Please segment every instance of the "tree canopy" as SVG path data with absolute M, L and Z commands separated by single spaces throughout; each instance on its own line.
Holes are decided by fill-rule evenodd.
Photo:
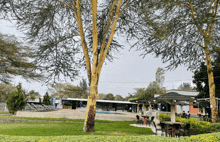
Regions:
M 8 83 L 12 81 L 10 80 L 14 78 L 12 77 L 19 75 L 27 79 L 29 78 L 34 79 L 41 79 L 42 77 L 43 76 L 37 73 L 36 72 L 37 67 L 34 63 L 30 62 L 34 57 L 35 54 L 31 48 L 26 46 L 23 46 L 22 43 L 18 42 L 17 38 L 14 36 L 10 35 L 6 35 L 0 34 L 0 80 L 1 82 Z
M 147 28 L 139 24 L 143 13 L 140 6 L 142 6 L 144 1 L 126 0 L 104 0 L 100 1 L 94 0 L 86 0 L 82 1 L 78 0 L 18 0 L 9 0 L 7 1 L 0 1 L 0 6 L 3 6 L 3 10 L 6 14 L 7 8 L 11 13 L 10 17 L 12 17 L 17 20 L 17 27 L 22 30 L 25 31 L 28 38 L 36 47 L 37 58 L 36 59 L 36 65 L 40 65 L 42 70 L 46 75 L 48 81 L 54 81 L 62 75 L 69 77 L 72 81 L 79 73 L 79 68 L 85 67 L 87 71 L 88 81 L 90 88 L 87 104 L 86 115 L 83 131 L 94 131 L 95 109 L 98 88 L 98 84 L 101 72 L 101 70 L 106 58 L 112 62 L 113 57 L 113 53 L 119 50 L 122 46 L 119 42 L 121 38 L 117 38 L 113 35 L 124 36 L 129 40 L 138 39 L 137 35 Z M 6 6 L 6 13 L 4 10 Z
M 196 85 L 196 90 L 200 92 L 197 96 L 199 98 L 208 98 L 209 96 L 209 88 L 208 81 L 207 68 L 204 62 L 202 62 L 199 69 L 197 69 L 194 73 L 193 79 L 193 83 L 197 84 Z M 220 78 L 219 80 L 220 76 L 220 58 L 218 55 L 218 57 L 213 63 L 213 71 L 215 86 L 216 86 L 215 89 L 216 97 L 220 98 Z
M 164 94 L 166 93 L 166 89 L 167 88 L 163 87 L 163 83 L 165 79 L 164 74 L 165 74 L 165 70 L 162 68 L 157 68 L 155 75 L 155 80 L 157 81 L 150 82 L 147 88 L 134 88 L 136 91 L 134 95 L 131 97 L 136 99 L 147 98 L 153 98 L 154 96 L 154 94 Z
M 40 92 L 34 92 L 36 91 L 33 90 L 29 91 L 29 92 L 25 94 L 26 98 L 26 99 L 30 99 L 35 100 L 33 99 L 38 99 L 42 96 L 38 93 Z
M 186 65 L 189 69 L 193 70 L 199 67 L 201 62 L 206 61 L 207 67 L 207 72 L 209 80 L 209 87 L 210 103 L 213 107 L 212 108 L 212 114 L 213 122 L 215 122 L 218 114 L 215 97 L 215 86 L 212 69 L 212 63 L 211 63 L 213 55 L 219 50 L 220 44 L 219 40 L 220 36 L 219 32 L 220 30 L 220 21 L 219 0 L 212 0 L 214 1 L 206 0 L 191 0 L 187 1 L 183 0 L 159 0 L 155 1 L 147 1 L 148 5 L 152 5 L 150 9 L 152 11 L 144 17 L 146 20 L 146 24 L 150 27 L 151 35 L 146 32 L 146 36 L 142 37 L 137 43 L 140 50 L 143 50 L 143 55 L 147 54 L 152 53 L 156 55 L 156 57 L 161 57 L 164 63 L 169 62 L 168 69 L 174 69 L 181 65 Z M 148 8 L 144 6 L 143 11 Z
M 16 87 L 11 84 L 0 83 L 0 101 L 6 101 L 10 96 L 13 91 L 16 91 Z
M 88 93 L 88 89 L 86 92 L 83 88 L 76 86 L 66 83 L 65 84 L 59 83 L 55 84 L 51 84 L 50 92 L 53 94 L 50 96 L 62 98 L 66 97 L 73 98 L 82 98 L 87 99 L 89 94 Z
M 190 85 L 192 84 L 188 82 L 184 82 L 180 84 L 178 88 L 179 90 L 188 91 L 195 89 Z
M 115 98 L 113 94 L 112 93 L 108 93 L 108 95 L 107 93 L 104 99 L 105 100 L 115 100 Z

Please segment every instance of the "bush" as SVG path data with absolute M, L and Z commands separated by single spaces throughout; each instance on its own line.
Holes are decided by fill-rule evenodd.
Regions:
M 162 121 L 171 121 L 171 116 L 169 115 L 164 114 L 160 114 L 159 116 L 159 120 Z
M 10 113 L 14 114 L 13 115 L 19 110 L 20 110 L 24 109 L 26 104 L 25 100 L 25 96 L 23 90 L 21 88 L 21 83 L 19 83 L 19 85 L 17 87 L 17 91 L 12 92 L 10 96 L 7 100 L 6 105 L 7 103 L 7 107 Z
M 43 104 L 47 105 L 51 105 L 51 101 L 49 96 L 47 91 L 46 94 L 44 96 L 43 100 Z
M 199 121 L 195 119 L 187 119 L 179 117 L 176 117 L 176 122 L 182 122 L 190 124 L 191 129 L 190 127 L 191 134 L 200 134 L 213 132 L 217 132 L 220 130 L 218 129 L 217 129 L 214 131 L 213 127 L 214 126 L 209 123 L 211 122 Z M 159 116 L 159 120 L 162 121 L 171 121 L 171 116 L 169 115 L 164 114 L 160 114 Z

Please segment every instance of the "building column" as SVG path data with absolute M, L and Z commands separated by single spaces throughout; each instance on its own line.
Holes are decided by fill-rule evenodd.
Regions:
M 203 107 L 203 115 L 205 115 L 205 107 Z
M 146 115 L 146 107 L 143 103 L 142 112 L 143 110 L 143 115 Z
M 139 113 L 139 102 L 137 105 L 137 113 Z

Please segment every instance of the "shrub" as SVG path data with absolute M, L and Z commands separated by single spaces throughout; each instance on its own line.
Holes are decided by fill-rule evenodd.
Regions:
M 169 115 L 164 114 L 160 114 L 159 116 L 159 120 L 162 121 L 171 121 L 171 116 Z
M 190 124 L 190 128 L 191 126 L 190 130 L 192 134 L 201 134 L 206 133 L 213 132 L 212 125 L 211 127 L 210 122 L 199 121 L 195 119 L 187 119 L 179 117 L 176 117 L 176 122 L 182 122 Z M 171 116 L 169 115 L 164 114 L 160 114 L 159 116 L 159 120 L 162 121 L 169 121 L 171 120 Z
M 14 114 L 19 110 L 20 110 L 24 109 L 26 104 L 25 99 L 24 91 L 21 88 L 21 83 L 19 83 L 19 85 L 17 87 L 17 91 L 12 92 L 10 96 L 7 100 L 6 105 L 7 103 L 7 107 L 10 113 Z
M 47 91 L 46 94 L 44 96 L 43 100 L 43 104 L 47 105 L 51 105 L 51 101 L 49 96 Z

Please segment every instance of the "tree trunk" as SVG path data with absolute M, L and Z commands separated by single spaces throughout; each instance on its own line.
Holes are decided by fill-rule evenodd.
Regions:
M 89 90 L 89 94 L 87 103 L 86 112 L 85 120 L 83 130 L 85 132 L 93 132 L 94 130 L 95 121 L 96 107 L 96 101 L 97 95 L 98 85 L 97 85 L 93 83 L 92 83 Z
M 208 49 L 208 44 L 209 43 L 205 42 L 205 49 L 204 49 L 206 57 L 207 69 L 208 76 L 209 88 L 210 101 L 210 105 L 212 106 L 211 110 L 212 114 L 212 122 L 216 122 L 217 116 L 218 118 L 218 113 L 216 104 L 215 95 L 215 85 L 213 76 L 212 65 L 210 57 L 210 53 Z

